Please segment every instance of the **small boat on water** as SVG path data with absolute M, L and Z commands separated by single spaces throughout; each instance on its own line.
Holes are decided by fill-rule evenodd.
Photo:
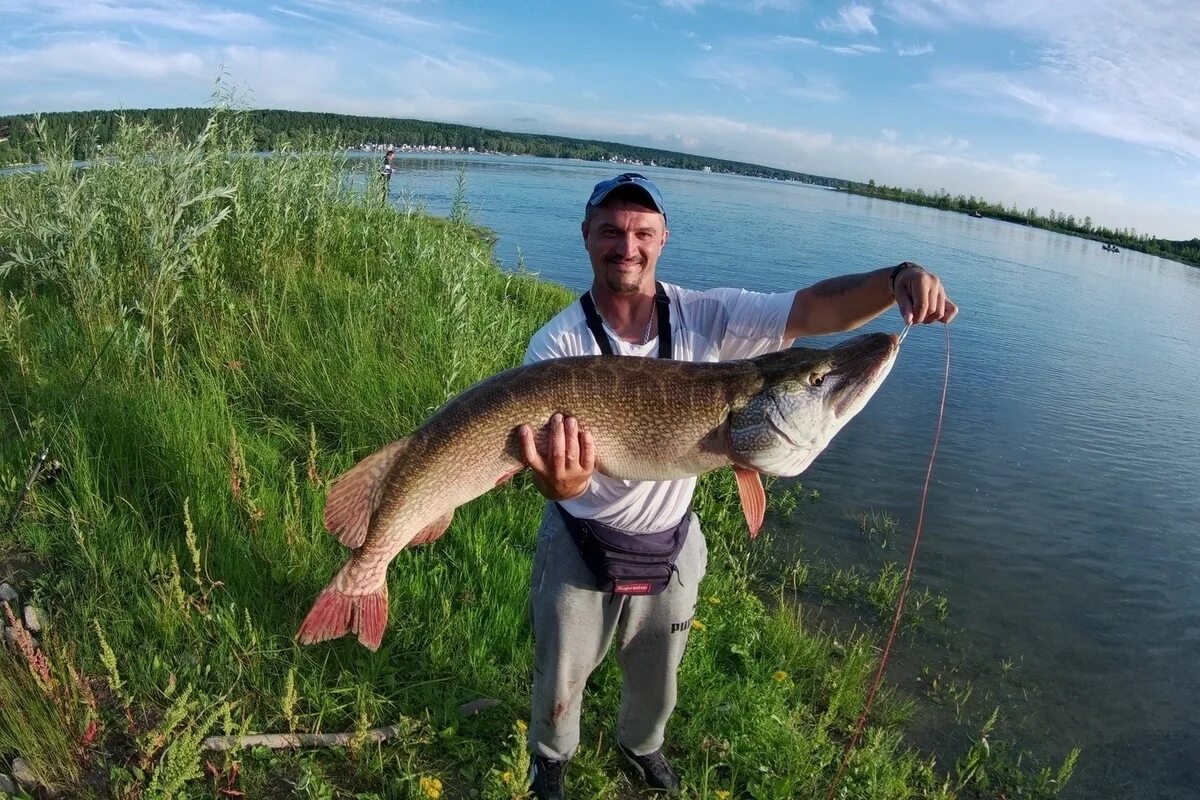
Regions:
M 1103 250 L 1110 252 L 1120 252 L 1119 248 L 1115 245 L 1108 244 L 1104 244 L 1102 247 Z
M 984 216 L 977 210 L 970 212 L 969 216 L 973 218 L 981 218 Z

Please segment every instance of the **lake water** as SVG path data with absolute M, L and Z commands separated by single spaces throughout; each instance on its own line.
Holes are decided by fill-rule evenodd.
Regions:
M 1060 760 L 1074 745 L 1084 749 L 1068 798 L 1200 798 L 1200 310 L 1200 270 L 1133 252 L 1106 253 L 1100 244 L 1020 226 L 782 182 L 639 167 L 659 184 L 668 205 L 672 236 L 659 264 L 660 278 L 696 288 L 732 285 L 767 291 L 794 289 L 834 275 L 915 260 L 939 272 L 962 311 L 951 328 L 952 362 L 944 431 L 930 495 L 915 584 L 949 597 L 949 628 L 904 639 L 888 674 L 918 694 L 934 677 L 917 675 L 918 664 L 931 664 L 943 687 L 971 682 L 976 709 L 1005 708 L 1005 729 L 1043 761 Z M 903 559 L 915 519 L 942 386 L 945 346 L 940 326 L 912 330 L 890 377 L 876 397 L 799 480 L 822 495 L 795 531 L 776 531 L 783 546 L 876 570 L 883 556 Z M 520 261 L 546 279 L 582 291 L 591 277 L 579 230 L 583 203 L 595 182 L 627 169 L 619 165 L 490 156 L 398 159 L 391 190 L 398 203 L 416 202 L 433 214 L 447 215 L 461 169 L 472 219 L 498 232 L 497 257 L 509 269 Z M 923 703 L 913 723 L 914 742 L 951 759 L 962 749 L 943 693 L 941 702 Z M 866 509 L 887 511 L 900 521 L 894 549 L 884 553 L 860 534 L 853 515 Z M 866 328 L 899 331 L 902 322 L 893 310 Z

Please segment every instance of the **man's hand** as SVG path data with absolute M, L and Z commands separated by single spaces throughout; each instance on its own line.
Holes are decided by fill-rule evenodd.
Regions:
M 892 289 L 897 305 L 906 324 L 926 324 L 936 322 L 949 323 L 957 313 L 958 309 L 955 303 L 948 298 L 941 280 L 935 275 L 916 264 L 907 265 L 897 273 Z
M 522 425 L 518 430 L 523 461 L 532 470 L 534 484 L 547 499 L 554 501 L 571 499 L 582 494 L 589 484 L 595 463 L 594 442 L 590 432 L 581 430 L 575 418 L 556 413 L 549 419 L 541 449 L 537 445 L 537 437 L 530 425 Z

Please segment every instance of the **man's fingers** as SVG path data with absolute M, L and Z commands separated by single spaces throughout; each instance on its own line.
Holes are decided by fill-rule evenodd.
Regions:
M 565 470 L 566 450 L 563 416 L 556 412 L 550 419 L 549 447 L 550 455 L 550 462 L 557 475 Z
M 529 425 L 523 424 L 518 429 L 522 457 L 526 465 L 537 472 L 545 472 L 544 462 L 536 447 L 535 434 Z
M 595 451 L 594 442 L 591 432 L 585 429 L 580 432 L 579 437 L 579 464 L 582 469 L 589 473 L 594 470 L 595 460 Z
M 956 304 L 947 297 L 945 307 L 945 312 L 942 321 L 947 324 L 951 322 L 954 319 L 958 312 L 958 308 Z
M 937 281 L 931 281 L 925 287 L 920 301 L 918 323 L 923 324 L 931 321 L 933 312 L 936 306 L 936 298 L 938 287 Z
M 927 310 L 927 297 L 926 290 L 918 283 L 914 282 L 911 292 L 912 303 L 910 323 L 918 325 L 923 323 Z
M 569 416 L 564 419 L 565 451 L 566 462 L 568 466 L 572 465 L 579 461 L 580 451 L 579 433 L 577 420 L 573 417 Z
M 913 324 L 913 302 L 907 286 L 903 286 L 897 291 L 895 298 L 902 317 L 906 324 Z

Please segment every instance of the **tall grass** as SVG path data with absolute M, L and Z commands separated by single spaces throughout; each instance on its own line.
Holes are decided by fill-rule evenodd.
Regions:
M 495 268 L 488 245 L 462 213 L 452 221 L 397 213 L 381 203 L 369 180 L 323 141 L 302 142 L 265 156 L 247 155 L 249 138 L 237 113 L 217 111 L 198 139 L 129 124 L 103 158 L 79 170 L 68 160 L 69 143 L 43 142 L 44 171 L 0 178 L 0 491 L 11 498 L 45 436 L 64 422 L 52 449 L 66 471 L 55 485 L 37 487 L 0 557 L 31 556 L 40 568 L 22 575 L 90 676 L 104 684 L 100 734 L 89 769 L 103 780 L 76 780 L 75 794 L 202 797 L 230 788 L 255 797 L 404 797 L 520 797 L 525 757 L 517 728 L 527 712 L 531 663 L 527 584 L 541 498 L 521 478 L 458 511 L 451 533 L 435 546 L 402 552 L 392 569 L 390 623 L 381 651 L 371 654 L 349 640 L 302 649 L 291 638 L 310 603 L 347 554 L 320 524 L 327 482 L 358 458 L 411 430 L 446 399 L 487 375 L 518 363 L 529 334 L 571 299 L 565 290 Z M 731 480 L 718 474 L 704 479 L 698 499 L 713 552 L 669 738 L 693 797 L 815 797 L 827 785 L 861 705 L 876 653 L 868 639 L 841 641 L 810 634 L 790 609 L 761 600 L 773 566 L 746 543 Z M 890 694 L 881 701 L 838 794 L 841 798 L 950 797 L 964 780 L 904 746 L 902 720 L 910 704 Z M 612 748 L 619 677 L 611 660 L 592 678 L 584 721 L 584 745 L 570 772 L 574 797 L 611 797 L 631 790 Z M 389 744 L 305 754 L 260 751 L 202 758 L 199 741 L 206 732 L 358 730 L 400 722 L 406 734 Z M 39 721 L 45 713 L 21 706 L 2 680 L 0 718 Z M 476 717 L 460 718 L 457 706 L 480 697 L 498 698 L 501 706 Z M 58 758 L 76 758 L 79 721 L 68 718 Z M 114 338 L 77 403 L 78 382 L 111 334 Z M 16 732 L 0 740 L 7 756 L 30 747 Z

